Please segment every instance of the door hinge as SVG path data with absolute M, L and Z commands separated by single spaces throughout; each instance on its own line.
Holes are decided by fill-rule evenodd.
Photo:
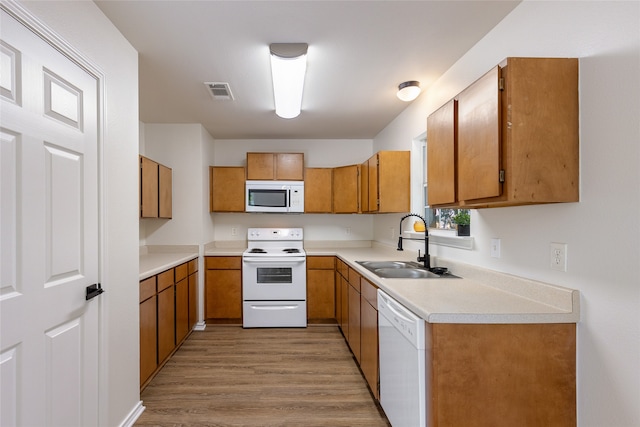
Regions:
M 505 90 L 505 82 L 504 77 L 500 77 L 499 80 L 498 87 L 501 91 Z
M 102 288 L 100 283 L 96 283 L 98 284 L 93 284 L 86 287 L 86 300 L 88 301 L 101 294 L 105 292 Z
M 505 179 L 505 172 L 504 170 L 500 170 L 499 173 L 499 181 L 500 183 L 504 183 Z

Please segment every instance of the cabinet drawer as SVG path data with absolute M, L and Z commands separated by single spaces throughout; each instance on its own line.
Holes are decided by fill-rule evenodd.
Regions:
M 364 278 L 361 277 L 360 283 L 361 289 L 361 294 L 367 301 L 370 304 L 377 310 L 377 287 Z
M 140 288 L 139 301 L 142 302 L 154 295 L 155 295 L 156 291 L 156 275 L 140 282 Z
M 334 256 L 311 256 L 307 258 L 307 269 L 325 269 L 334 270 Z
M 360 283 L 361 277 L 359 273 L 358 273 L 353 269 L 349 267 L 348 270 L 348 280 L 351 286 L 359 292 L 360 292 Z
M 206 269 L 241 269 L 241 257 L 227 257 L 223 256 L 219 257 L 215 256 L 206 257 L 205 263 L 206 265 Z
M 165 289 L 173 285 L 174 283 L 174 268 L 161 273 L 157 277 L 157 291 L 160 292 Z
M 176 283 L 181 281 L 182 280 L 187 277 L 188 273 L 187 274 L 188 269 L 187 262 L 176 267 L 175 268 L 175 281 Z
M 188 274 L 190 275 L 198 271 L 198 258 L 197 258 L 188 262 Z

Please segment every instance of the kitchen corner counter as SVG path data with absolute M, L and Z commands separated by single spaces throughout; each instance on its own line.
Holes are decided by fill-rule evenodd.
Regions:
M 489 270 L 449 260 L 432 258 L 432 265 L 448 267 L 452 273 L 461 278 L 431 279 L 391 279 L 381 278 L 359 265 L 355 261 L 414 261 L 416 254 L 412 251 L 397 252 L 394 248 L 375 244 L 371 247 L 330 249 L 326 248 L 305 248 L 308 256 L 321 255 L 336 255 L 362 276 L 386 292 L 416 314 L 431 323 L 516 324 L 552 323 L 577 323 L 579 319 L 579 291 Z
M 140 271 L 139 280 L 142 280 L 189 261 L 199 256 L 198 250 L 198 246 L 176 246 L 154 247 L 140 247 L 139 266 Z

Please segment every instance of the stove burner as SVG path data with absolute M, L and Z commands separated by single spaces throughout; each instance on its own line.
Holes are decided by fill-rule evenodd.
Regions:
M 296 248 L 286 248 L 282 250 L 282 251 L 290 254 L 295 253 L 300 253 L 300 250 Z
M 263 249 L 259 248 L 253 248 L 248 252 L 251 253 L 257 253 L 264 254 L 267 252 Z

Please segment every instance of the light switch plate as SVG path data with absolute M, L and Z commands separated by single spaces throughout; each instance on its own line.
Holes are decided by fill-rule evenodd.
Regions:
M 500 258 L 501 256 L 501 239 L 497 238 L 492 238 L 491 241 L 491 257 L 496 258 Z

